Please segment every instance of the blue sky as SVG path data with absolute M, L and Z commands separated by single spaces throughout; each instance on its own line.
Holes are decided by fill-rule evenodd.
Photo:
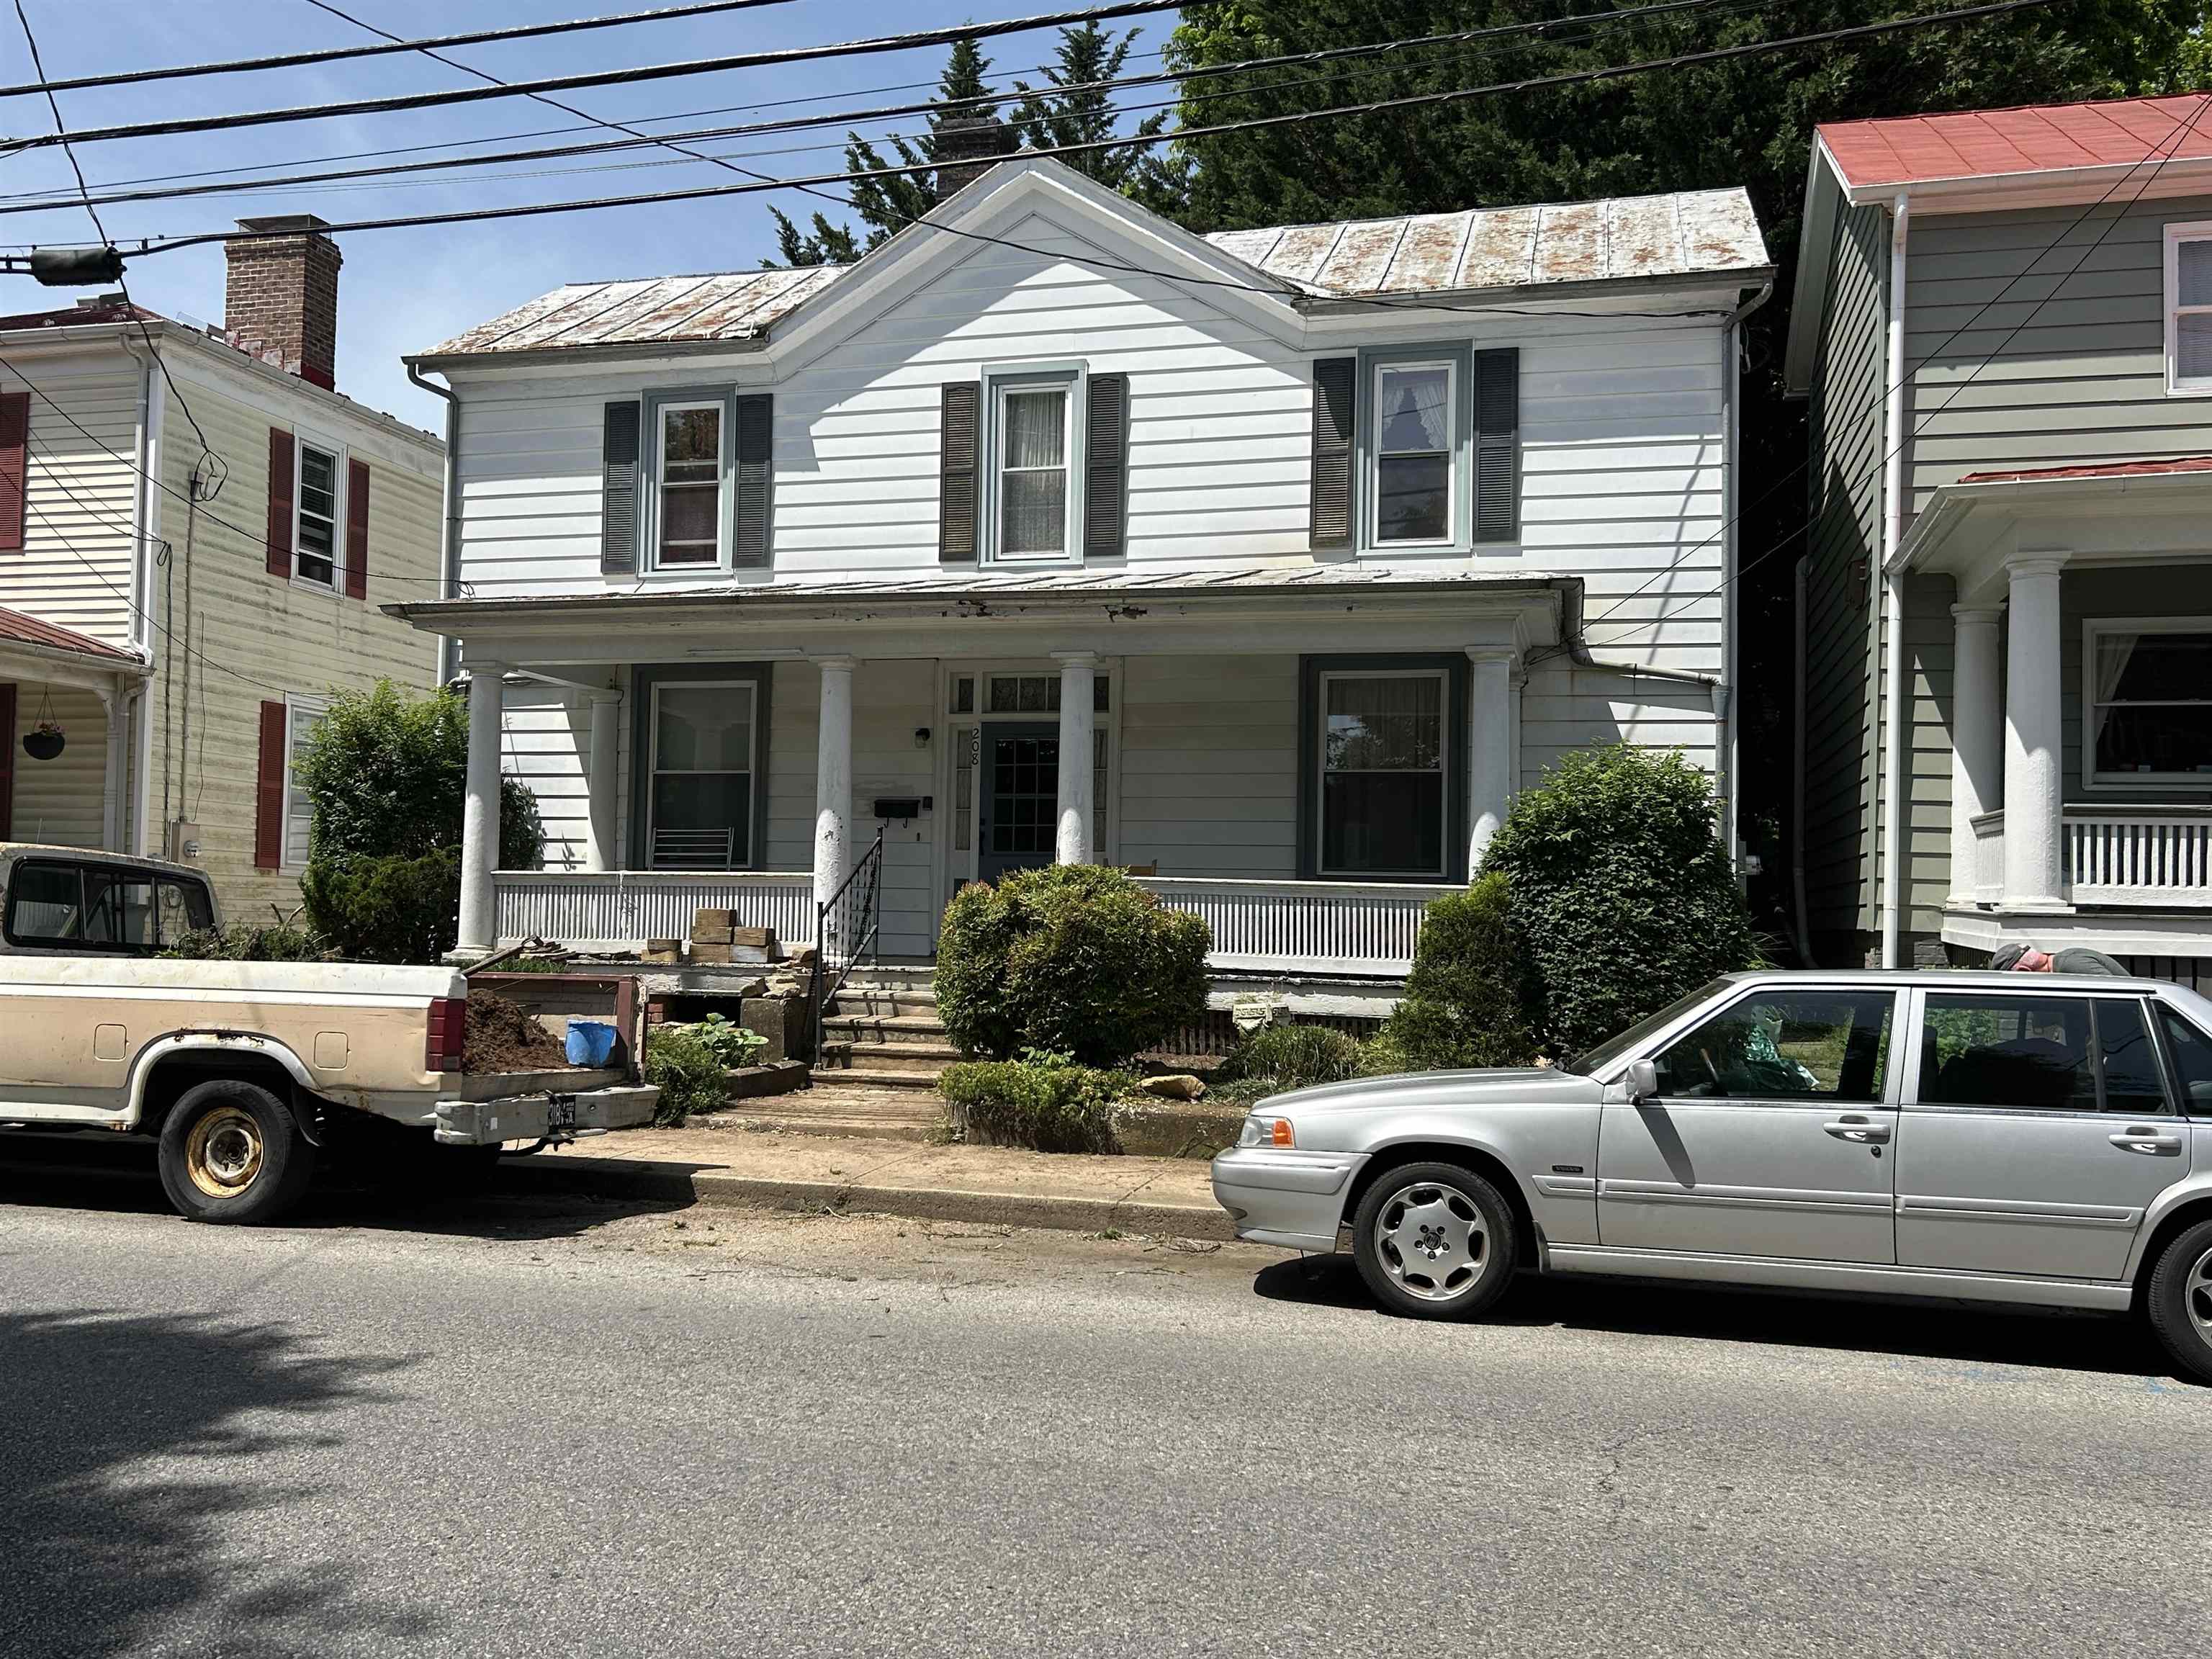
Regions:
M 775 250 L 771 203 L 801 220 L 819 203 L 784 193 L 446 227 L 361 233 L 343 238 L 338 386 L 353 398 L 436 429 L 443 406 L 408 383 L 398 359 L 565 281 L 748 269 Z M 795 0 L 750 11 L 453 51 L 456 58 L 510 80 L 801 46 L 1050 9 L 1048 0 Z M 115 241 L 227 228 L 239 216 L 311 212 L 333 222 L 738 181 L 724 170 L 645 149 L 535 164 L 539 168 L 653 165 L 503 180 L 429 173 L 402 185 L 349 183 L 103 207 L 101 214 Z M 373 38 L 301 0 L 247 0 L 219 12 L 143 0 L 24 0 L 50 76 L 58 77 L 356 43 Z M 77 155 L 93 187 L 199 170 L 317 163 L 343 153 L 576 128 L 574 117 L 516 97 L 458 106 L 82 146 Z M 921 98 L 940 70 L 944 47 L 561 94 L 591 115 L 633 122 L 692 112 L 727 111 L 648 129 L 668 131 Z M 244 109 L 301 105 L 478 84 L 414 53 L 299 68 L 60 94 L 70 130 Z M 345 11 L 409 38 L 647 8 L 657 0 L 342 0 Z M 212 245 L 132 261 L 127 274 L 134 299 L 155 311 L 221 321 L 223 252 Z M 840 165 L 842 128 L 726 140 L 709 146 L 769 173 L 830 171 Z M 0 216 L 0 244 L 91 242 L 91 224 L 82 205 Z M 996 85 L 1036 78 L 1056 38 L 1050 30 L 984 42 Z M 0 197 L 74 187 L 60 150 L 47 149 L 0 162 Z M 0 312 L 69 305 L 77 294 L 0 276 Z M 52 131 L 43 98 L 0 100 L 0 130 L 12 137 Z M 11 9 L 0 8 L 0 76 L 11 83 L 34 78 Z M 1131 20 L 1144 30 L 1126 73 L 1152 70 L 1175 14 Z M 616 137 L 589 129 L 515 141 L 514 149 Z M 869 128 L 912 131 L 920 117 Z

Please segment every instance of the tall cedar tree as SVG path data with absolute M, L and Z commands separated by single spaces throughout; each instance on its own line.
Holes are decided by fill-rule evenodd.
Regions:
M 1774 300 L 1747 324 L 1740 551 L 1745 756 L 1781 757 L 1791 742 L 1791 578 L 1808 508 L 1803 404 L 1783 400 L 1779 379 L 1813 127 L 1817 122 L 2193 89 L 2212 84 L 2202 0 L 2077 0 L 1981 21 L 1562 88 L 1205 137 L 1177 143 L 1159 176 L 1180 176 L 1181 200 L 1139 195 L 1199 231 L 1745 185 L 1780 269 Z M 1184 82 L 1176 125 L 1183 128 L 1650 59 L 1705 48 L 1832 29 L 1934 9 L 1922 0 L 1783 0 L 1744 14 L 1686 13 L 1473 45 L 1409 49 L 1317 65 L 1201 76 Z M 1228 0 L 1194 12 L 1170 34 L 1167 64 L 1181 73 L 1261 56 L 1448 33 L 1615 8 L 1616 0 Z M 1747 765 L 1741 805 L 1746 836 L 1765 866 L 1753 896 L 1766 926 L 1779 922 L 1787 886 L 1787 764 Z
M 1042 67 L 1046 84 L 1039 87 L 1018 80 L 1013 84 L 1021 96 L 1010 121 L 1022 147 L 1045 150 L 1102 141 L 1116 137 L 1120 121 L 1114 91 L 1094 84 L 1119 77 L 1141 31 L 1134 27 L 1118 37 L 1093 21 L 1062 28 L 1055 63 Z M 1149 149 L 1091 150 L 1065 157 L 1066 165 L 1115 191 L 1127 191 L 1158 205 L 1160 168 Z M 1151 137 L 1164 131 L 1168 112 L 1161 110 L 1135 125 L 1134 134 Z

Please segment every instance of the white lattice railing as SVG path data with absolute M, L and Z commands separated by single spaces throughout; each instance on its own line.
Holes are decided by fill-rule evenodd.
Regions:
M 1139 877 L 1139 883 L 1168 906 L 1200 915 L 1213 930 L 1213 949 L 1208 961 L 1213 968 L 1401 975 L 1409 970 L 1426 902 L 1455 889 L 1445 886 Z
M 2004 813 L 2000 811 L 1977 816 L 1969 820 L 1974 838 L 1974 862 L 1972 890 L 1977 903 L 1996 904 L 2002 899 L 2004 877 L 2003 833 Z
M 2068 806 L 2063 813 L 2070 897 L 2075 903 L 2212 908 L 2212 814 L 2154 806 L 2138 809 Z
M 815 925 L 811 873 L 685 872 L 501 872 L 495 876 L 497 931 L 502 945 L 538 935 L 585 951 L 620 952 L 637 950 L 647 939 L 688 939 L 700 908 L 726 908 L 738 913 L 741 926 L 769 927 L 786 945 L 811 942 Z

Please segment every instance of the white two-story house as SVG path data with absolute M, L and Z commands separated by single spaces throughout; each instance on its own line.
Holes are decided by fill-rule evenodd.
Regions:
M 390 608 L 461 645 L 471 678 L 471 825 L 460 929 L 465 950 L 536 933 L 610 949 L 684 933 L 697 906 L 733 908 L 796 942 L 881 837 L 882 953 L 927 959 L 945 902 L 964 883 L 1053 860 L 1112 863 L 1212 923 L 1217 970 L 1387 980 L 1406 971 L 1423 902 L 1468 878 L 1517 788 L 1571 746 L 1620 740 L 1682 750 L 1733 793 L 1731 540 L 1738 325 L 1771 274 L 1748 200 L 1737 191 L 1193 235 L 1045 158 L 1002 162 L 854 266 L 574 283 L 412 359 L 449 381 L 458 488 L 448 599 Z M 486 816 L 501 766 L 536 791 L 550 836 L 544 871 L 495 872 Z

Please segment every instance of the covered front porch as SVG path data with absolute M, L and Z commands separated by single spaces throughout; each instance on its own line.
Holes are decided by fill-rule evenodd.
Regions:
M 890 960 L 927 961 L 944 906 L 962 884 L 1048 862 L 1121 866 L 1167 904 L 1206 918 L 1220 974 L 1390 983 L 1408 971 L 1425 904 L 1464 883 L 1504 815 L 1517 777 L 1522 679 L 1530 655 L 1572 637 L 1573 583 L 1309 570 L 1159 581 L 1078 574 L 763 587 L 405 606 L 420 623 L 461 638 L 470 673 L 471 757 L 460 938 L 466 951 L 540 935 L 608 954 L 687 935 L 698 909 L 725 909 L 792 944 L 815 942 L 820 910 L 859 870 L 880 892 L 878 953 Z M 489 812 L 502 769 L 532 785 L 549 828 L 545 869 L 496 871 Z
M 147 731 L 143 719 L 133 721 L 151 670 L 132 653 L 13 610 L 0 608 L 0 839 L 126 851 L 134 828 L 130 798 L 143 763 L 134 751 L 133 737 Z

